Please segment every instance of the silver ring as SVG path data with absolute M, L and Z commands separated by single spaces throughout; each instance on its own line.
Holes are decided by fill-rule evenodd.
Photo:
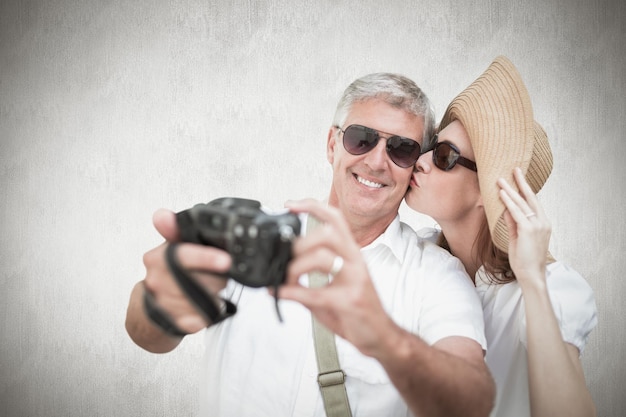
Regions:
M 336 275 L 340 272 L 344 264 L 344 259 L 340 256 L 336 256 L 333 261 L 332 267 L 331 268 L 329 272 L 329 275 L 334 277 Z
M 532 212 L 526 215 L 527 218 L 532 218 L 530 217 L 536 216 L 536 213 Z

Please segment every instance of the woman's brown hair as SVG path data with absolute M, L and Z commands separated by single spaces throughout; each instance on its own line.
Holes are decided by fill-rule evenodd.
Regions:
M 477 265 L 482 265 L 488 277 L 491 284 L 505 284 L 513 281 L 516 279 L 509 262 L 508 254 L 495 246 L 492 240 L 488 225 L 487 218 L 484 217 L 474 243 Z M 441 233 L 438 240 L 438 244 L 443 248 L 450 251 L 449 245 L 443 233 Z M 476 279 L 471 277 L 473 281 Z

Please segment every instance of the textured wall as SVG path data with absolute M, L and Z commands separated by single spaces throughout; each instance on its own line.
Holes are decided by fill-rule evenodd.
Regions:
M 517 65 L 531 91 L 537 119 L 547 128 L 555 155 L 555 170 L 541 197 L 553 223 L 552 253 L 581 271 L 596 291 L 600 321 L 583 356 L 586 375 L 601 417 L 625 415 L 626 336 L 624 330 L 626 280 L 624 209 L 626 189 L 624 132 L 626 127 L 626 7 L 622 1 L 596 0 L 464 1 L 445 0 L 401 1 L 182 1 L 5 1 L 0 2 L 0 186 L 0 416 L 193 416 L 196 405 L 197 366 L 203 352 L 200 336 L 189 337 L 176 352 L 161 356 L 144 353 L 129 340 L 123 325 L 131 285 L 143 277 L 142 254 L 161 240 L 151 225 L 151 215 L 159 206 L 178 210 L 225 194 L 252 197 L 278 209 L 288 198 L 326 197 L 330 176 L 324 153 L 325 138 L 339 94 L 356 77 L 374 71 L 400 72 L 417 80 L 433 99 L 439 118 L 449 100 L 481 73 L 498 53 L 508 55 Z M 426 220 L 403 209 L 404 218 L 416 226 Z

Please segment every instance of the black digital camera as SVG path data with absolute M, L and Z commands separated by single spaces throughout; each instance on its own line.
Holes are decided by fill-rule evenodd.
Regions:
M 292 213 L 276 214 L 268 214 L 262 211 L 260 202 L 247 199 L 227 197 L 214 200 L 206 204 L 198 204 L 190 209 L 179 212 L 176 216 L 182 241 L 220 248 L 228 252 L 232 258 L 232 266 L 226 275 L 248 287 L 277 287 L 285 281 L 287 263 L 291 258 L 291 247 L 293 239 L 300 234 L 301 223 L 297 215 Z

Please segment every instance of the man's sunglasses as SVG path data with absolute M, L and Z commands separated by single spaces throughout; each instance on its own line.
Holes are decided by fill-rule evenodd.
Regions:
M 424 153 L 428 152 L 429 150 L 433 150 L 433 164 L 438 168 L 444 171 L 450 171 L 457 164 L 465 167 L 473 171 L 477 172 L 477 168 L 475 162 L 461 156 L 460 151 L 456 146 L 451 143 L 446 141 L 440 142 L 438 140 L 438 135 L 435 135 L 431 141 L 431 145 Z
M 345 150 L 353 155 L 362 155 L 374 149 L 381 137 L 381 133 L 371 128 L 360 125 L 353 124 L 342 130 L 339 126 L 335 126 L 344 134 L 343 143 Z M 413 166 L 421 154 L 421 148 L 419 143 L 412 139 L 396 135 L 391 135 L 386 138 L 386 151 L 392 161 L 400 167 L 405 168 Z

